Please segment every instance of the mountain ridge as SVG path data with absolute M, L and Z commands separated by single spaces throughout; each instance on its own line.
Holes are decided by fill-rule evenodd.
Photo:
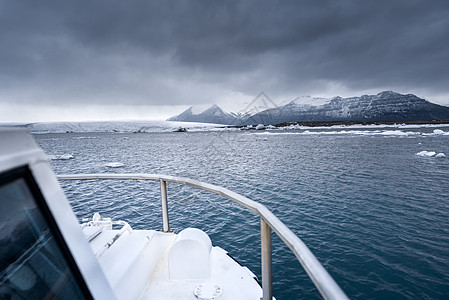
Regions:
M 167 119 L 167 121 L 174 121 L 193 122 L 212 123 L 219 124 L 232 125 L 237 118 L 235 114 L 225 112 L 222 108 L 215 104 L 198 114 L 193 113 L 193 107 L 191 106 L 186 110 L 180 114 Z
M 284 101 L 285 104 L 265 109 L 261 111 L 232 113 L 225 112 L 216 104 L 198 114 L 192 114 L 192 107 L 178 115 L 167 119 L 171 121 L 200 122 L 233 125 L 279 124 L 289 122 L 324 122 L 347 121 L 373 122 L 382 121 L 420 121 L 449 120 L 449 107 L 432 103 L 413 94 L 402 94 L 392 91 L 384 91 L 374 95 L 366 95 L 343 98 L 338 96 L 332 98 L 304 97 L 298 97 L 290 101 Z

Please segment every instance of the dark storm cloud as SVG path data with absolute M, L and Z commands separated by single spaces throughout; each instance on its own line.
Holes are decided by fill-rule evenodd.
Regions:
M 28 103 L 36 102 L 45 103 L 75 102 L 80 103 L 183 104 L 213 102 L 220 94 L 234 91 L 253 96 L 263 89 L 278 98 L 297 94 L 325 92 L 329 84 L 336 84 L 355 93 L 368 89 L 399 89 L 406 92 L 418 89 L 434 94 L 449 95 L 449 55 L 448 46 L 449 26 L 449 2 L 408 0 L 394 1 L 205 1 L 27 1 L 5 0 L 0 3 L 0 99 Z

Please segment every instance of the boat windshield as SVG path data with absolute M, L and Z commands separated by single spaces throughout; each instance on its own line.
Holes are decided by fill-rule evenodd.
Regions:
M 28 169 L 23 168 L 0 175 L 0 299 L 80 299 L 91 298 L 80 276 L 70 263 L 70 253 L 64 249 L 64 242 L 49 213 L 41 194 Z

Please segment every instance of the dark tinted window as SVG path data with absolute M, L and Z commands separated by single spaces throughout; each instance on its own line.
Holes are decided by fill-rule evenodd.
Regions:
M 55 236 L 55 229 L 49 225 L 49 221 L 38 202 L 35 194 L 29 184 L 30 179 L 25 177 L 0 181 L 0 299 L 84 299 L 85 294 L 80 287 L 67 260 L 67 254 L 64 254 Z

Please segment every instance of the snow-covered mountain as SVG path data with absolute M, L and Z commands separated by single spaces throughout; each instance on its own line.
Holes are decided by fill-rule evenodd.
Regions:
M 248 109 L 246 114 L 238 114 L 226 113 L 216 105 L 199 114 L 193 114 L 190 108 L 181 114 L 169 119 L 175 121 L 200 122 L 238 125 L 273 124 L 288 122 L 311 122 L 348 121 L 393 121 L 397 122 L 416 121 L 449 120 L 449 107 L 435 104 L 411 94 L 402 94 L 390 91 L 386 91 L 373 95 L 365 95 L 358 97 L 349 97 L 319 98 L 307 96 L 299 97 L 291 101 L 285 101 L 278 106 L 266 109 L 262 111 L 258 110 L 252 113 Z
M 194 107 L 190 107 L 185 111 L 178 115 L 170 118 L 166 121 L 173 121 L 192 122 L 211 123 L 220 124 L 235 125 L 238 118 L 235 114 L 228 113 L 224 111 L 218 105 L 214 105 L 199 113 L 194 112 Z
M 402 94 L 390 91 L 385 91 L 374 95 L 365 95 L 358 97 L 351 97 L 347 98 L 337 97 L 327 100 L 323 99 L 322 104 L 318 105 L 303 104 L 298 101 L 293 101 L 285 105 L 263 111 L 251 117 L 251 124 L 257 124 L 263 122 L 265 124 L 276 124 L 286 122 L 337 121 L 420 121 L 443 120 L 449 120 L 449 107 L 434 104 L 424 99 L 418 97 L 412 94 Z

